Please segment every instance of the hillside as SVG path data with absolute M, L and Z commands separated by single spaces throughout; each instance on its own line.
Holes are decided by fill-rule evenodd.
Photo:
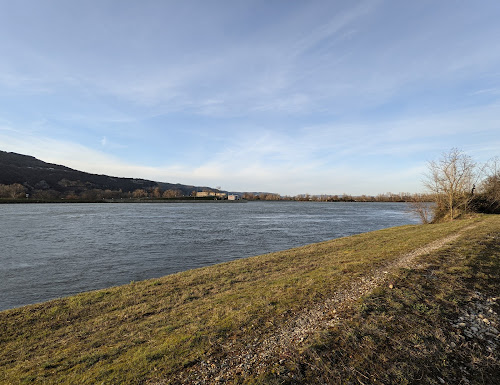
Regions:
M 162 190 L 180 190 L 186 197 L 194 190 L 202 190 L 202 187 L 187 185 L 157 182 L 143 179 L 125 178 L 94 174 L 78 171 L 64 166 L 44 162 L 34 157 L 8 152 L 0 151 L 0 184 L 6 185 L 19 184 L 25 187 L 27 193 L 32 194 L 36 191 L 54 191 L 61 194 L 74 194 L 78 195 L 85 191 L 98 189 L 103 190 L 120 191 L 125 193 L 134 191 L 138 189 L 151 189 L 158 187 Z
M 499 354 L 500 272 L 500 216 L 480 216 L 471 219 L 431 225 L 397 227 L 231 262 L 43 303 L 0 312 L 0 383 L 91 384 L 385 384 L 496 384 L 500 374 Z

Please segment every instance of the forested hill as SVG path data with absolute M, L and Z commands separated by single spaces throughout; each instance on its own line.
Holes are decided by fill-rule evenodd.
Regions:
M 202 187 L 187 185 L 158 182 L 144 179 L 114 177 L 83 172 L 60 165 L 43 162 L 35 157 L 9 152 L 0 151 L 0 185 L 8 185 L 21 184 L 29 194 L 42 192 L 56 194 L 71 194 L 80 195 L 84 192 L 100 190 L 105 191 L 120 191 L 124 193 L 131 193 L 139 189 L 150 190 L 157 188 L 163 190 L 174 190 L 179 191 L 184 195 L 188 195 L 194 190 L 202 189 Z

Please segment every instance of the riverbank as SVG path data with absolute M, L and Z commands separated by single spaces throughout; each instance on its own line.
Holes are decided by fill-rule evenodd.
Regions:
M 324 383 L 459 383 L 493 383 L 499 373 L 498 354 L 498 308 L 496 297 L 500 291 L 500 217 L 482 216 L 474 219 L 424 226 L 405 226 L 377 231 L 199 269 L 21 308 L 0 312 L 0 382 L 13 384 L 26 382 L 63 383 L 207 383 L 319 384 Z

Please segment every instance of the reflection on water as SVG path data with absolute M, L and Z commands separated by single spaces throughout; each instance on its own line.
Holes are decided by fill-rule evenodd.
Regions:
M 90 290 L 128 283 L 133 280 L 142 280 L 194 268 L 373 230 L 418 222 L 406 210 L 405 203 L 248 202 L 240 204 L 48 204 L 0 205 L 0 310 L 11 308 Z

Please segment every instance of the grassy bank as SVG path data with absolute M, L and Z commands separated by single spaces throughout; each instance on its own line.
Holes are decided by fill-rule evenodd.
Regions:
M 500 218 L 489 217 L 465 236 L 448 246 L 419 258 L 420 268 L 399 270 L 387 278 L 389 284 L 380 287 L 344 309 L 341 317 L 334 326 L 320 331 L 313 336 L 284 363 L 273 368 L 255 379 L 254 383 L 283 384 L 500 384 Z
M 228 354 L 224 346 L 242 346 L 264 340 L 305 309 L 320 303 L 372 271 L 415 249 L 465 228 L 473 223 L 478 225 L 449 246 L 423 257 L 429 267 L 424 270 L 400 270 L 392 275 L 393 289 L 382 288 L 352 304 L 339 309 L 340 318 L 336 326 L 322 330 L 301 343 L 296 350 L 279 359 L 262 362 L 261 369 L 234 376 L 232 383 L 306 384 L 319 383 L 403 383 L 425 378 L 435 381 L 455 374 L 467 359 L 477 366 L 466 370 L 479 373 L 487 380 L 498 371 L 498 351 L 490 352 L 471 346 L 458 354 L 447 348 L 456 330 L 452 324 L 475 293 L 487 299 L 499 294 L 499 249 L 500 217 L 484 216 L 473 219 L 425 226 L 405 226 L 368 233 L 227 263 L 118 287 L 88 293 L 36 305 L 0 312 L 0 383 L 89 383 L 178 383 L 201 364 Z M 459 365 L 450 360 L 452 356 L 458 359 Z

